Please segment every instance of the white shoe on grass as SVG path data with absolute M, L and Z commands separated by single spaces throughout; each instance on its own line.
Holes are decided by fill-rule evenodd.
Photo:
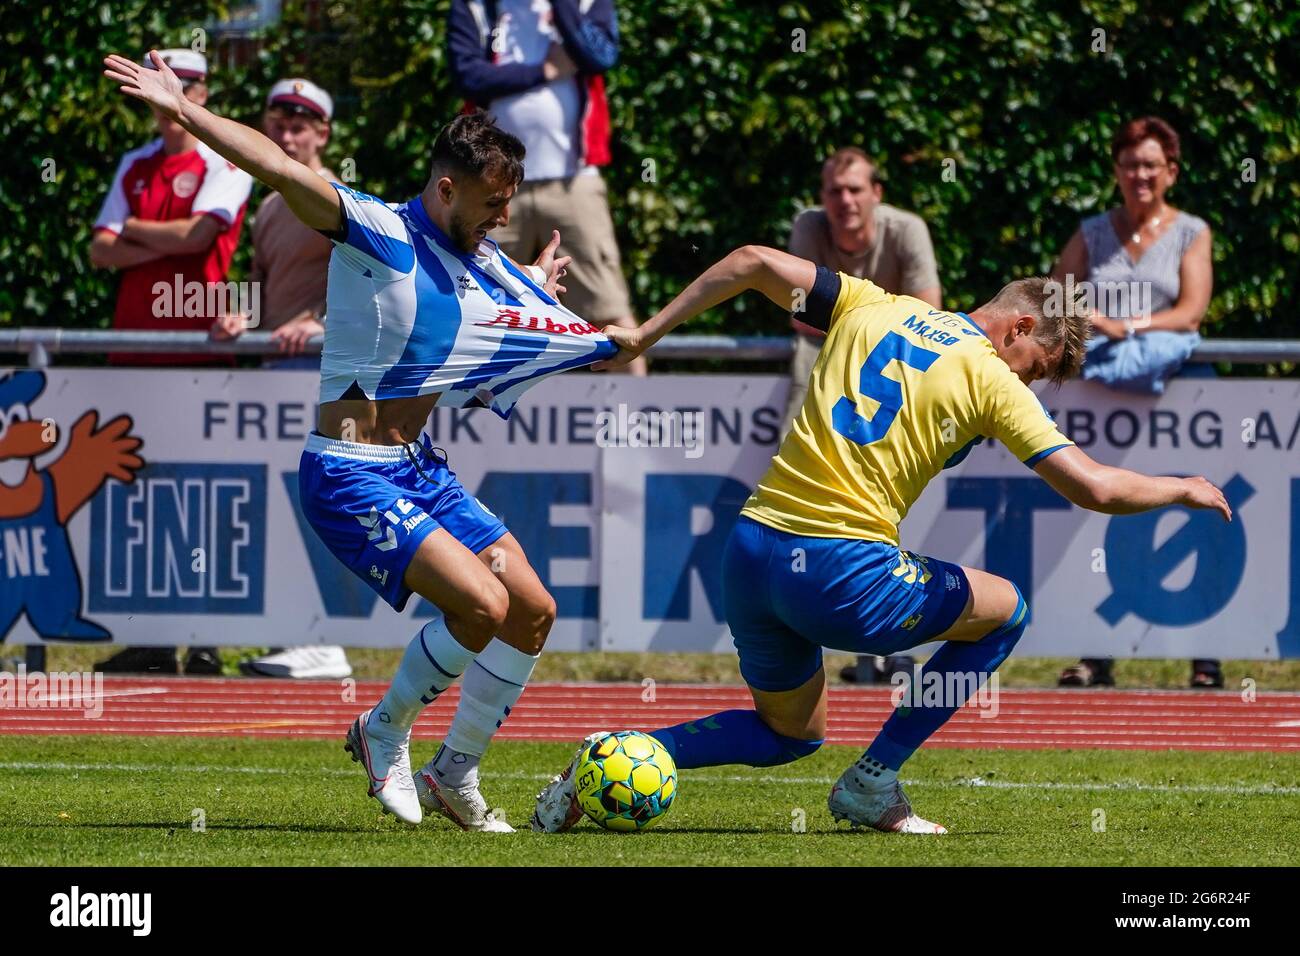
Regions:
M 421 808 L 409 764 L 410 730 L 401 736 L 373 731 L 368 724 L 371 711 L 367 710 L 354 721 L 347 734 L 345 750 L 367 770 L 369 784 L 368 793 L 379 801 L 386 812 L 409 824 L 418 824 L 422 818 Z
M 853 827 L 864 826 L 884 832 L 939 835 L 948 833 L 945 827 L 916 816 L 901 786 L 895 778 L 891 783 L 875 787 L 863 786 L 850 767 L 833 787 L 828 800 L 828 808 L 836 821 L 848 820 Z
M 547 784 L 537 796 L 535 810 L 530 824 L 533 831 L 551 833 L 567 832 L 582 819 L 583 812 L 577 800 L 573 776 L 579 759 L 591 743 L 605 736 L 608 732 L 594 732 L 583 739 L 574 756 L 564 770 Z
M 415 786 L 419 801 L 424 810 L 439 813 L 445 816 L 465 831 L 510 833 L 516 831 L 502 819 L 497 819 L 475 783 L 461 789 L 439 784 L 435 773 L 424 768 L 415 775 Z

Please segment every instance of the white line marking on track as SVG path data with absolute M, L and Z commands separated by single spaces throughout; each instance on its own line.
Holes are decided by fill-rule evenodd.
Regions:
M 168 694 L 168 688 L 145 688 L 132 690 L 108 691 L 96 694 L 91 690 L 80 695 L 72 694 L 51 698 L 41 698 L 40 703 L 34 706 L 16 707 L 9 707 L 5 709 L 17 712 L 46 710 L 54 704 L 69 701 L 81 701 L 88 698 L 99 700 L 113 698 Z M 74 710 L 83 708 L 75 707 L 67 709 Z

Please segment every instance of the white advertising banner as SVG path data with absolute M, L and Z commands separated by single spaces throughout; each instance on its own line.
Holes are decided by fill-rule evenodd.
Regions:
M 435 609 L 417 596 L 399 616 L 325 550 L 296 507 L 298 455 L 315 418 L 315 373 L 52 369 L 0 378 L 0 640 L 106 640 L 134 644 L 402 646 Z M 1300 382 L 1176 379 L 1162 398 L 1127 397 L 1081 383 L 1040 393 L 1064 431 L 1101 462 L 1159 474 L 1202 474 L 1225 489 L 1235 521 L 1181 509 L 1115 518 L 1074 509 L 996 443 L 985 443 L 933 482 L 902 526 L 903 545 L 911 550 L 987 569 L 1015 580 L 1031 604 L 1032 620 L 1018 654 L 1254 658 L 1300 657 Z M 506 422 L 487 410 L 436 410 L 428 429 L 465 486 L 504 519 L 557 601 L 560 616 L 548 646 L 554 649 L 731 651 L 719 596 L 721 550 L 741 504 L 774 451 L 787 384 L 781 376 L 608 376 L 571 373 L 537 385 Z M 122 436 L 140 437 L 146 464 L 129 484 L 121 481 Z

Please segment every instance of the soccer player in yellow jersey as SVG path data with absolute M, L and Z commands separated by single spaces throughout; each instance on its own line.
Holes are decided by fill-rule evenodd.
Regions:
M 1045 278 L 1013 281 L 971 315 L 936 310 L 920 299 L 886 293 L 877 286 L 770 248 L 747 246 L 733 252 L 690 284 L 669 306 L 636 330 L 607 330 L 623 350 L 607 366 L 629 362 L 682 322 L 747 290 L 756 289 L 784 308 L 803 302 L 803 320 L 828 332 L 803 405 L 773 462 L 742 511 L 724 552 L 723 585 L 726 615 L 756 709 L 728 711 L 653 732 L 682 769 L 728 764 L 762 767 L 787 763 L 818 750 L 827 729 L 827 695 L 821 648 L 888 656 L 930 641 L 943 641 L 921 672 L 922 685 L 973 690 L 1006 659 L 1025 629 L 1028 607 L 1014 583 L 986 572 L 900 550 L 898 525 L 929 481 L 985 437 L 995 438 L 1072 503 L 1095 511 L 1123 515 L 1171 505 L 1215 509 L 1232 520 L 1222 491 L 1203 478 L 1152 477 L 1097 463 L 1059 432 L 1027 384 L 1047 377 L 1058 383 L 1078 373 L 1085 354 L 1088 317 L 1052 314 Z M 844 772 L 829 794 L 834 818 L 890 832 L 945 833 L 944 828 L 915 815 L 897 780 L 901 764 L 965 702 L 964 698 L 921 704 L 897 707 L 862 758 Z M 568 770 L 539 794 L 534 830 L 567 830 L 579 817 Z

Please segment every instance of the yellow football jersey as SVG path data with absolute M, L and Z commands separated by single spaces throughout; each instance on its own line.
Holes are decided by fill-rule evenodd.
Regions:
M 935 310 L 921 299 L 890 294 L 870 282 L 841 273 L 839 294 L 831 311 L 829 332 L 813 370 L 806 399 L 787 437 L 741 513 L 776 529 L 807 536 L 857 538 L 898 543 L 898 525 L 931 479 L 983 437 L 994 437 L 1030 467 L 1053 451 L 1072 444 L 1056 427 L 1033 392 L 1000 360 L 987 336 L 966 315 Z

